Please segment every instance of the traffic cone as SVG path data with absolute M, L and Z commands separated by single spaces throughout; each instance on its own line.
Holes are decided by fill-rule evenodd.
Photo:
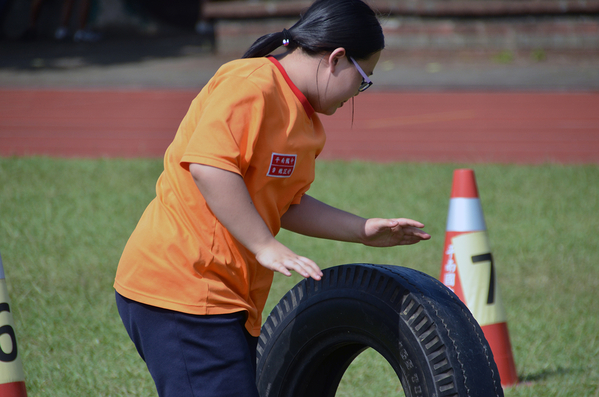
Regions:
M 0 396 L 5 397 L 27 397 L 25 382 L 25 377 L 21 360 L 18 354 L 18 348 L 14 328 L 14 323 L 11 312 L 10 303 L 6 286 L 5 276 L 1 258 L 0 256 Z
M 495 275 L 495 269 L 473 169 L 455 169 L 447 221 L 446 234 L 440 281 L 449 288 L 466 304 L 481 327 L 490 346 L 499 371 L 502 385 L 507 386 L 517 384 L 519 380 L 516 372 L 507 325 L 507 318 Z

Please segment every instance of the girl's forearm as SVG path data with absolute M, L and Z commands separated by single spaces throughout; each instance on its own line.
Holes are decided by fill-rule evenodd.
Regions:
M 291 275 L 290 270 L 294 270 L 303 276 L 320 280 L 322 273 L 316 263 L 309 259 L 296 254 L 275 239 L 253 204 L 245 183 L 240 175 L 217 168 L 198 164 L 190 164 L 189 168 L 193 178 L 200 191 L 214 215 L 236 239 L 256 256 L 256 260 L 263 266 L 271 270 L 279 272 L 287 276 Z
M 424 225 L 420 222 L 404 218 L 395 218 L 391 219 L 377 218 L 365 219 L 330 206 L 306 195 L 298 205 L 293 205 L 282 218 L 282 226 L 287 229 L 305 235 L 341 241 L 361 243 L 370 246 L 385 247 L 414 244 L 420 241 L 430 239 L 430 235 L 421 230 Z
M 281 219 L 283 228 L 303 235 L 340 241 L 353 242 L 363 242 L 365 226 L 367 220 L 363 218 L 328 205 L 306 194 L 302 199 L 300 204 L 291 206 Z
M 232 172 L 205 165 L 195 164 L 190 164 L 190 172 L 203 197 L 216 217 L 238 241 L 254 254 L 273 242 L 274 238 L 253 204 L 249 193 L 241 176 Z

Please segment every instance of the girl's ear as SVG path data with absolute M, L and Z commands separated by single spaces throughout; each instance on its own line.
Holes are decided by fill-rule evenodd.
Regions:
M 331 53 L 328 58 L 330 69 L 331 67 L 331 73 L 334 73 L 336 67 L 338 63 L 342 58 L 346 57 L 346 52 L 344 48 L 343 47 L 339 47 L 332 52 Z

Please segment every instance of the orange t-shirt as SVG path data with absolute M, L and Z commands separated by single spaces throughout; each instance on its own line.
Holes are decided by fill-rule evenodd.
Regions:
M 320 121 L 305 97 L 293 84 L 280 64 L 273 58 L 254 58 L 234 61 L 223 65 L 192 103 L 165 155 L 163 172 L 156 185 L 156 198 L 149 204 L 127 244 L 120 260 L 114 285 L 117 292 L 130 299 L 150 305 L 191 314 L 206 315 L 248 311 L 246 327 L 253 336 L 259 335 L 262 313 L 272 281 L 273 272 L 259 265 L 252 253 L 235 240 L 211 212 L 188 170 L 189 163 L 205 164 L 240 174 L 243 178 L 256 209 L 274 236 L 279 232 L 281 217 L 292 204 L 298 204 L 314 179 L 315 160 L 324 146 L 325 136 Z

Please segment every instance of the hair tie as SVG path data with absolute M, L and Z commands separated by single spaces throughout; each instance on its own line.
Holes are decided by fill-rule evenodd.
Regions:
M 283 29 L 282 33 L 284 38 L 283 38 L 282 42 L 283 46 L 288 46 L 291 40 L 291 36 L 290 32 L 286 29 Z

